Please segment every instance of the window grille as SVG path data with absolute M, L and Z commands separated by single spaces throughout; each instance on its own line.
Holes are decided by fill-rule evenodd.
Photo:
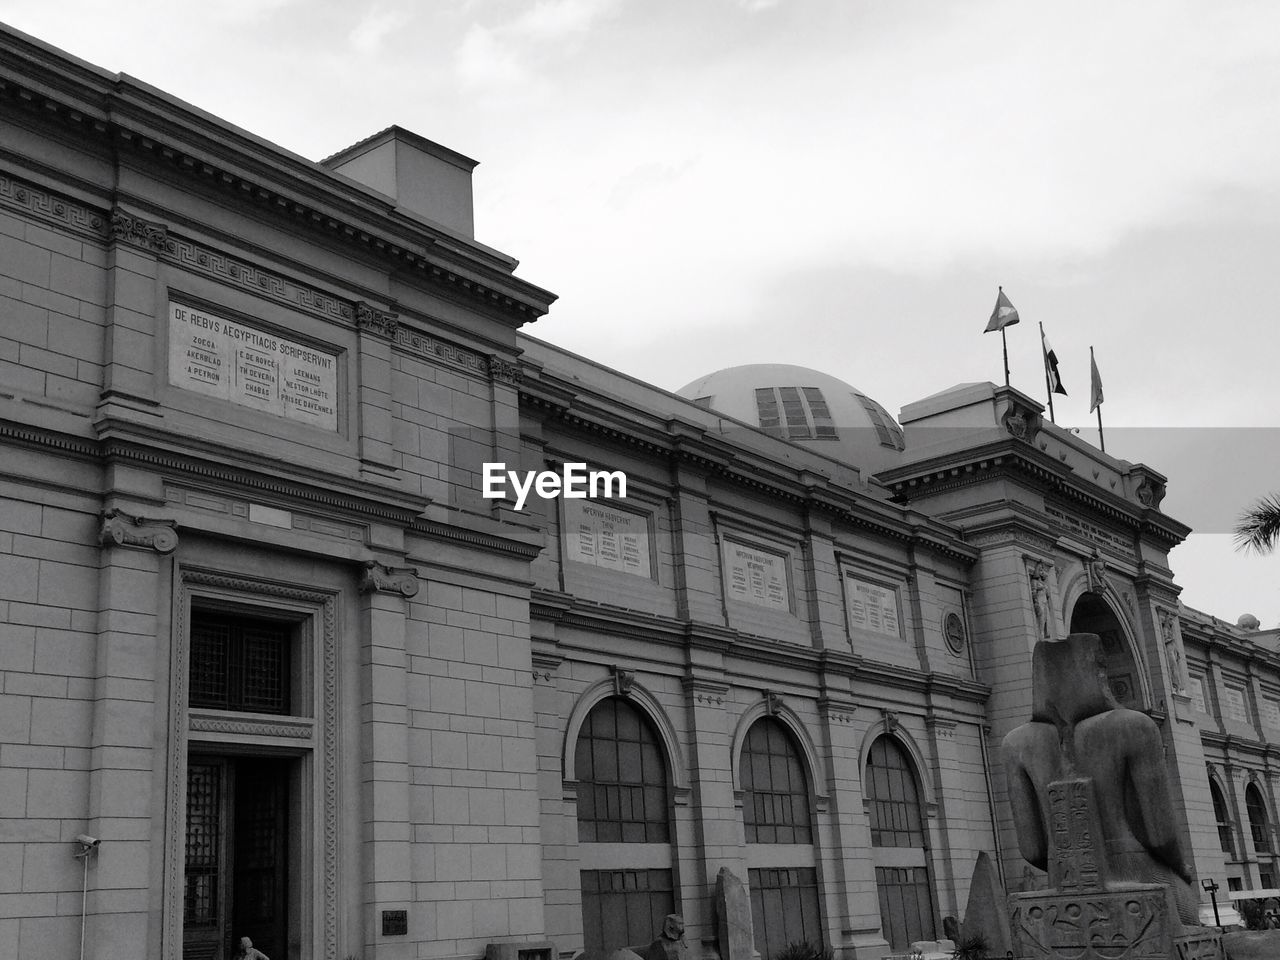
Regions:
M 186 821 L 184 923 L 190 926 L 212 926 L 218 922 L 221 819 L 222 768 L 220 764 L 191 762 L 188 766 L 187 777 L 188 781 Z
M 1258 853 L 1269 853 L 1271 848 L 1268 825 L 1268 819 L 1265 804 L 1261 793 L 1253 783 L 1246 788 L 1245 798 L 1246 802 L 1246 810 L 1249 818 L 1251 838 L 1255 849 Z
M 800 755 L 791 737 L 779 721 L 767 717 L 759 720 L 750 728 L 742 750 L 740 780 L 744 793 L 743 810 L 746 842 L 754 843 L 809 844 L 812 840 L 808 785 Z
M 925 847 L 918 789 L 913 771 L 903 751 L 889 737 L 881 737 L 872 744 L 866 772 L 866 789 L 870 804 L 870 820 L 872 844 L 879 847 Z
M 1226 803 L 1221 791 L 1216 782 L 1210 779 L 1209 785 L 1220 842 L 1221 850 L 1228 854 L 1230 858 L 1235 859 L 1233 831 L 1230 817 Z
M 290 652 L 293 628 L 289 624 L 193 610 L 190 637 L 189 701 L 192 707 L 280 714 L 290 713 Z
M 667 771 L 657 737 L 649 723 L 636 708 L 622 698 L 611 698 L 594 707 L 583 726 L 576 745 L 575 764 L 578 781 L 578 833 L 580 842 L 667 843 L 670 835 Z

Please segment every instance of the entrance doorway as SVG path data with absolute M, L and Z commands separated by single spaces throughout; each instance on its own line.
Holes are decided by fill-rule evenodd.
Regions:
M 185 847 L 184 960 L 231 960 L 241 937 L 250 937 L 255 947 L 272 958 L 288 958 L 289 812 L 289 783 L 295 763 L 282 758 L 192 754 L 189 758 Z
M 1095 594 L 1086 593 L 1081 596 L 1073 609 L 1070 625 L 1070 633 L 1094 633 L 1100 637 L 1102 650 L 1106 660 L 1106 669 L 1110 688 L 1119 706 L 1137 710 L 1144 708 L 1139 672 L 1118 618 L 1105 600 Z

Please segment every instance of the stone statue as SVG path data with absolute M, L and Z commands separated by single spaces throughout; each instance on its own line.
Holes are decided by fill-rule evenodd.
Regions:
M 1035 561 L 1028 570 L 1030 581 L 1034 613 L 1037 627 L 1037 640 L 1052 639 L 1051 612 L 1048 584 L 1049 565 L 1043 561 Z
M 268 956 L 253 947 L 251 939 L 247 936 L 242 936 L 239 941 L 238 947 L 233 957 L 233 960 L 269 960 Z
M 1174 691 L 1180 693 L 1185 691 L 1187 684 L 1185 677 L 1184 657 L 1177 634 L 1176 617 L 1170 612 L 1161 610 L 1159 614 L 1160 626 L 1170 680 Z
M 1197 902 L 1178 839 L 1159 728 L 1147 715 L 1117 706 L 1109 689 L 1099 636 L 1092 634 L 1073 634 L 1062 641 L 1038 642 L 1033 653 L 1033 717 L 1005 737 L 1004 754 L 1020 851 L 1029 864 L 1050 872 L 1050 889 L 1106 889 L 1125 884 L 1161 884 L 1171 889 L 1178 916 L 1186 923 L 1197 924 Z
M 661 933 L 658 938 L 651 942 L 646 952 L 646 960 L 689 960 L 689 949 L 684 938 L 685 924 L 682 917 L 676 913 L 665 916 Z

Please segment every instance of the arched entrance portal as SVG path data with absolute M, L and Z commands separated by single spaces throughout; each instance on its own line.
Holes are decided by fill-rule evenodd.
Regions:
M 1085 593 L 1078 600 L 1072 612 L 1070 627 L 1070 633 L 1093 633 L 1099 635 L 1107 664 L 1107 673 L 1113 695 L 1120 706 L 1137 710 L 1144 708 L 1139 670 L 1131 651 L 1119 619 L 1103 598 L 1095 594 Z

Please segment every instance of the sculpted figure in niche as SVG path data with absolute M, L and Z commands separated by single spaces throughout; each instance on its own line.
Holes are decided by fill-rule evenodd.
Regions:
M 1171 684 L 1175 692 L 1185 692 L 1186 682 L 1184 678 L 1184 658 L 1178 640 L 1174 615 L 1166 611 L 1160 611 L 1160 620 L 1163 644 L 1165 649 L 1167 668 L 1169 672 Z
M 1145 714 L 1118 706 L 1108 686 L 1100 638 L 1094 634 L 1073 634 L 1062 641 L 1038 641 L 1033 652 L 1033 717 L 1005 737 L 1004 748 L 1010 795 L 1021 855 L 1035 867 L 1047 871 L 1051 855 L 1049 785 L 1055 781 L 1091 778 L 1102 842 L 1095 842 L 1107 883 L 1162 883 L 1172 888 L 1181 920 L 1197 925 L 1197 899 L 1190 886 L 1191 874 L 1180 847 L 1164 761 L 1164 750 L 1158 725 Z
M 1029 575 L 1032 595 L 1033 607 L 1037 628 L 1037 640 L 1052 639 L 1051 624 L 1051 611 L 1049 598 L 1048 579 L 1049 565 L 1043 561 L 1035 561 L 1029 569 Z

